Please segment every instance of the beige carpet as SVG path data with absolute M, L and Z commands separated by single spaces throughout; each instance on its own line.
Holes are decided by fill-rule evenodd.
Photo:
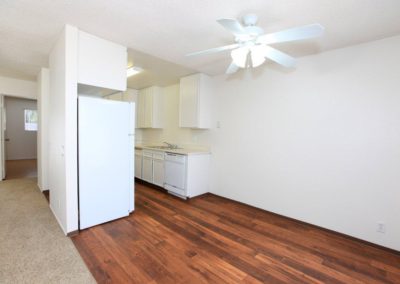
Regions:
M 0 182 L 0 283 L 96 283 L 70 239 L 64 235 L 48 206 L 46 199 L 36 186 L 36 179 L 28 178 L 11 180 Z

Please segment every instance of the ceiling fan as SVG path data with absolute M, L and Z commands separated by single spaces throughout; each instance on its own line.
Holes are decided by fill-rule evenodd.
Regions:
M 324 27 L 319 24 L 313 24 L 289 29 L 278 32 L 268 34 L 264 34 L 264 30 L 256 25 L 258 18 L 255 14 L 248 14 L 243 17 L 243 21 L 244 27 L 237 19 L 220 19 L 216 21 L 235 36 L 235 43 L 230 45 L 214 48 L 188 54 L 185 56 L 191 56 L 202 55 L 224 51 L 231 50 L 232 62 L 226 70 L 226 74 L 231 74 L 235 72 L 240 68 L 255 67 L 259 66 L 264 63 L 267 58 L 286 67 L 295 67 L 295 59 L 288 55 L 270 46 L 272 44 L 300 40 L 312 38 L 321 36 L 324 31 Z

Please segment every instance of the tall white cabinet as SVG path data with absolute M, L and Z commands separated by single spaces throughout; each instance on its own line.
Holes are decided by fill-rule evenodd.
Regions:
M 153 86 L 139 90 L 138 94 L 137 117 L 137 128 L 163 128 L 163 124 L 162 95 L 161 88 L 156 86 Z
M 127 51 L 126 47 L 117 44 L 94 36 L 85 32 L 79 31 L 78 38 L 78 83 L 93 86 L 101 87 L 114 90 L 126 90 L 127 82 L 126 77 L 127 55 Z
M 212 118 L 212 87 L 210 78 L 207 75 L 200 73 L 180 78 L 179 126 L 182 127 L 206 129 L 211 128 Z
M 65 234 L 79 230 L 78 171 L 78 84 L 121 91 L 126 90 L 127 48 L 78 30 L 75 26 L 66 25 L 54 44 L 49 56 L 50 94 L 48 103 L 49 113 L 48 117 L 49 125 L 49 141 L 40 141 L 49 145 L 48 173 L 49 179 L 48 187 L 51 191 L 50 205 Z

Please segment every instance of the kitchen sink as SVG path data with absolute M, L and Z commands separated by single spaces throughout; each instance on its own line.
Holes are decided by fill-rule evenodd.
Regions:
M 181 148 L 175 148 L 168 146 L 146 146 L 146 148 L 160 149 L 163 150 L 172 150 L 183 149 Z

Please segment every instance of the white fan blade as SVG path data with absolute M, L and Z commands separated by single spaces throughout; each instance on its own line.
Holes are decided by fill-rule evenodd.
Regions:
M 319 24 L 313 24 L 305 26 L 284 30 L 279 32 L 263 35 L 258 37 L 257 42 L 258 43 L 268 44 L 279 43 L 283 42 L 300 40 L 312 38 L 317 37 L 322 35 L 324 31 L 324 27 Z
M 263 46 L 264 51 L 264 55 L 265 57 L 270 59 L 275 62 L 286 67 L 294 67 L 296 64 L 296 62 L 294 58 L 276 49 L 269 46 Z
M 208 54 L 213 53 L 219 52 L 227 50 L 230 50 L 236 48 L 240 46 L 240 44 L 234 44 L 230 45 L 214 48 L 209 49 L 201 51 L 190 53 L 185 56 L 192 56 Z
M 246 34 L 246 32 L 245 30 L 238 20 L 234 19 L 220 19 L 216 21 L 223 26 L 226 29 L 235 35 L 239 35 Z
M 225 73 L 228 74 L 232 74 L 238 71 L 239 67 L 232 61 L 232 62 L 227 69 Z

